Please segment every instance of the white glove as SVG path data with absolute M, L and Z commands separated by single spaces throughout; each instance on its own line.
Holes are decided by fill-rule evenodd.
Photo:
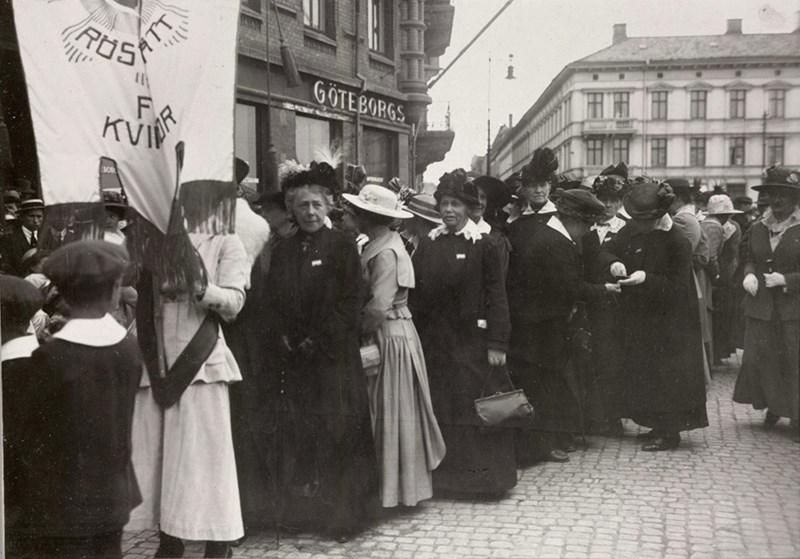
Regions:
M 755 275 L 751 273 L 748 273 L 743 280 L 742 285 L 744 289 L 748 294 L 752 296 L 756 296 L 758 289 L 758 281 Z
M 624 263 L 618 261 L 611 264 L 610 268 L 610 272 L 612 276 L 617 277 L 623 277 L 628 275 Z
M 621 288 L 619 284 L 617 283 L 606 283 L 605 286 L 606 291 L 610 293 L 621 293 Z
M 627 279 L 623 279 L 618 282 L 620 286 L 632 286 L 639 285 L 645 282 L 646 277 L 646 273 L 641 270 L 637 270 L 630 275 Z
M 784 275 L 780 273 L 775 272 L 764 274 L 765 285 L 767 288 L 780 287 L 786 286 L 786 280 Z

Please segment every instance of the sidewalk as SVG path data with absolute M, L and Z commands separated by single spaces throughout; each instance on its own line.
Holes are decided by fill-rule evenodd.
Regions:
M 624 439 L 589 438 L 589 448 L 573 453 L 568 464 L 547 463 L 520 471 L 521 478 L 516 488 L 501 502 L 431 500 L 413 510 L 392 513 L 352 541 L 343 545 L 311 535 L 283 536 L 277 550 L 273 533 L 252 534 L 233 556 L 250 558 L 271 557 L 304 558 L 341 557 L 438 559 L 459 557 L 580 558 L 638 559 L 647 558 L 800 558 L 800 444 L 792 443 L 786 419 L 771 432 L 762 428 L 762 413 L 731 401 L 736 370 L 717 370 L 708 400 L 709 428 L 684 434 L 679 450 L 655 454 L 642 452 L 634 438 L 638 426 L 628 422 Z M 158 544 L 155 532 L 127 533 L 123 548 L 128 559 L 151 558 Z M 185 557 L 202 557 L 202 544 L 189 544 Z

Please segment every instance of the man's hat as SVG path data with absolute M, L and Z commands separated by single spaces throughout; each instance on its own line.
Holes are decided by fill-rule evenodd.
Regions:
M 588 223 L 594 223 L 603 216 L 606 210 L 604 204 L 597 199 L 592 193 L 582 188 L 576 188 L 568 190 L 557 189 L 551 197 L 560 215 L 575 218 Z
M 710 197 L 707 206 L 707 215 L 725 215 L 740 214 L 744 212 L 734 209 L 733 203 L 729 196 L 724 194 L 715 194 Z
M 437 225 L 441 225 L 442 221 L 439 213 L 436 208 L 437 203 L 434 196 L 426 193 L 421 193 L 410 196 L 405 202 L 404 209 L 416 216 Z
M 41 308 L 43 301 L 42 293 L 28 281 L 11 275 L 0 274 L 0 314 L 4 323 L 22 325 L 30 321 L 34 314 Z
M 772 166 L 765 170 L 764 177 L 764 182 L 760 185 L 754 186 L 753 190 L 759 191 L 763 189 L 768 189 L 772 187 L 783 188 L 787 188 L 800 191 L 800 170 L 784 167 Z
M 668 210 L 675 198 L 675 195 L 670 185 L 664 182 L 658 183 L 651 182 L 634 184 L 623 200 L 625 210 L 634 220 L 656 219 L 662 217 Z
M 54 282 L 60 292 L 73 292 L 83 289 L 88 290 L 112 283 L 123 274 L 128 265 L 129 260 L 127 252 L 123 246 L 100 240 L 81 240 L 64 245 L 53 252 L 46 260 L 43 269 L 44 274 Z
M 24 213 L 29 211 L 40 210 L 44 210 L 44 204 L 42 200 L 37 198 L 32 198 L 34 199 L 29 199 L 22 202 L 19 207 L 19 212 Z

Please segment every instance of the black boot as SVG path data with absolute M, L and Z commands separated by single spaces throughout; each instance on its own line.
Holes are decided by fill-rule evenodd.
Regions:
M 233 552 L 229 542 L 213 541 L 207 541 L 205 548 L 204 558 L 218 558 L 225 559 L 233 557 Z
M 154 556 L 154 559 L 165 559 L 182 558 L 184 553 L 184 544 L 180 539 L 169 535 L 162 531 L 159 531 L 159 546 Z

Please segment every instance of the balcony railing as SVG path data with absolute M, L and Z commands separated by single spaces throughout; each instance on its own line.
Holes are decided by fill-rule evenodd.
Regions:
M 587 120 L 583 122 L 583 134 L 612 134 L 616 133 L 623 134 L 631 134 L 636 132 L 634 120 L 629 118 L 619 118 L 615 119 L 593 120 Z

